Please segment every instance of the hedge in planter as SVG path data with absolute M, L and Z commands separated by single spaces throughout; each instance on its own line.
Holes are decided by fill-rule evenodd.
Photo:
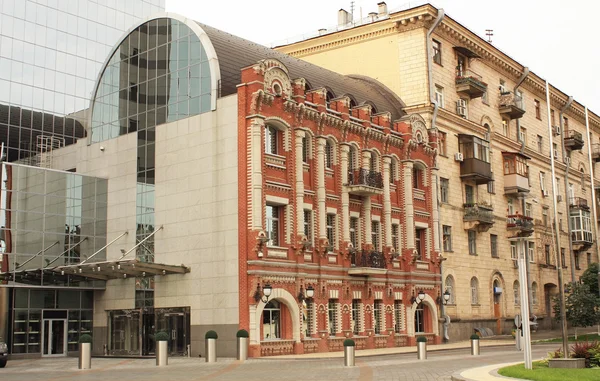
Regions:
M 416 341 L 419 343 L 419 342 L 423 342 L 425 343 L 427 342 L 427 338 L 424 336 L 418 336 Z
M 213 330 L 209 330 L 205 335 L 205 339 L 218 339 L 218 334 Z
M 170 337 L 168 333 L 164 331 L 159 331 L 155 336 L 155 340 L 158 341 L 168 341 Z
M 249 336 L 249 334 L 247 330 L 241 329 L 242 330 L 238 330 L 236 336 L 238 338 L 248 338 Z M 215 334 L 216 336 L 216 333 Z
M 82 334 L 79 338 L 79 343 L 92 343 L 93 339 L 91 335 L 87 334 Z
M 478 340 L 481 338 L 476 334 L 474 334 L 470 336 L 470 339 L 473 340 Z
M 343 343 L 344 347 L 350 347 L 348 346 L 354 347 L 355 345 L 355 341 L 351 339 L 345 339 Z

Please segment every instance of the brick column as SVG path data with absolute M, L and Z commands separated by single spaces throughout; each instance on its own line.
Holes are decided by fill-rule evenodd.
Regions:
M 413 193 L 413 181 L 412 177 L 413 173 L 413 161 L 402 161 L 404 176 L 404 206 L 406 218 L 405 224 L 406 228 L 406 247 L 409 249 L 415 249 L 415 231 L 414 216 Z
M 318 231 L 318 235 L 319 239 L 327 239 L 326 230 L 326 199 L 325 176 L 325 153 L 326 139 L 323 137 L 317 137 L 317 153 L 316 157 L 317 161 L 317 193 L 318 215 L 318 220 L 319 224 Z
M 372 245 L 372 239 L 371 232 L 372 234 L 371 200 L 371 196 L 367 195 L 368 196 L 363 196 L 363 207 L 364 229 L 364 235 L 365 233 L 364 241 L 365 245 Z M 371 170 L 370 166 L 371 152 L 363 149 L 362 154 L 362 168 L 366 170 Z
M 296 234 L 300 236 L 304 234 L 304 215 L 303 211 L 304 197 L 303 162 L 302 158 L 303 156 L 303 139 L 305 136 L 305 131 L 298 129 L 295 132 L 295 174 L 296 180 L 295 184 L 296 196 Z
M 391 157 L 385 155 L 383 158 L 383 205 L 385 241 L 385 247 L 392 247 L 392 243 L 391 210 L 390 187 L 390 173 Z

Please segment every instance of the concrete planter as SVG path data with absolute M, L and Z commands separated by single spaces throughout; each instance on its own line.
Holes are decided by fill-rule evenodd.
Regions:
M 204 340 L 206 341 L 205 342 L 206 362 L 212 363 L 217 362 L 217 356 L 216 352 L 217 350 L 216 345 L 217 339 L 212 338 L 208 338 Z
M 248 356 L 248 347 L 249 339 L 246 337 L 238 337 L 237 340 L 237 360 L 242 361 L 243 361 L 247 360 Z
M 574 368 L 580 369 L 585 368 L 585 358 L 556 358 L 549 360 L 549 368 L 567 368 L 576 369 Z
M 349 367 L 355 366 L 355 347 L 353 346 L 345 346 L 344 349 L 344 366 Z
M 417 359 L 420 360 L 426 360 L 427 358 L 427 343 L 425 342 L 417 342 Z
M 168 342 L 166 341 L 157 341 L 156 354 L 156 366 L 167 366 L 168 364 Z
M 92 344 L 90 343 L 80 343 L 79 345 L 78 368 L 82 370 L 91 369 L 91 348 Z

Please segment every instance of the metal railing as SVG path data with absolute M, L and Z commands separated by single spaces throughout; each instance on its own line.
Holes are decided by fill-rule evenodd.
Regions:
M 456 85 L 468 81 L 473 81 L 477 84 L 483 87 L 487 87 L 487 83 L 482 80 L 482 76 L 475 72 L 469 69 L 462 69 L 457 67 L 456 74 Z
M 361 267 L 378 268 L 384 269 L 386 267 L 385 258 L 382 252 L 362 250 L 361 252 L 356 251 L 351 254 L 351 266 Z
M 499 96 L 499 103 L 500 107 L 513 106 L 518 108 L 522 110 L 524 110 L 522 97 L 511 92 L 501 92 Z
M 577 140 L 583 142 L 583 135 L 579 132 L 575 130 L 567 130 L 565 135 L 565 139 L 572 139 Z
M 381 173 L 379 172 L 362 168 L 355 171 L 349 171 L 348 178 L 348 185 L 361 185 L 368 186 L 381 189 L 383 188 L 383 178 Z
M 588 203 L 587 199 L 580 197 L 571 197 L 569 201 L 569 203 L 570 207 L 579 208 L 589 209 Z
M 518 228 L 522 230 L 528 230 L 533 229 L 533 218 L 531 217 L 526 216 L 522 215 L 508 215 L 507 218 L 507 228 Z

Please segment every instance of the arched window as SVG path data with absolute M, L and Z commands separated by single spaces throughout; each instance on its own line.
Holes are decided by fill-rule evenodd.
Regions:
M 396 181 L 397 175 L 396 177 L 397 165 L 396 159 L 392 157 L 390 163 L 390 183 L 394 184 L 393 183 Z
M 423 189 L 424 185 L 424 172 L 423 168 L 417 165 L 414 165 L 413 168 L 412 172 L 413 188 L 416 189 Z
M 532 282 L 531 290 L 532 296 L 532 303 L 535 305 L 539 304 L 538 303 L 538 287 L 536 282 Z
M 376 151 L 371 151 L 370 164 L 370 169 L 373 171 L 378 171 L 379 165 L 378 155 Z
M 357 150 L 355 146 L 351 145 L 349 148 L 348 157 L 348 171 L 351 172 L 355 171 L 356 169 L 360 167 L 360 166 L 357 161 L 358 157 L 357 152 Z
M 520 286 L 518 281 L 515 281 L 513 285 L 513 290 L 514 302 L 515 306 L 520 305 Z
M 265 153 L 270 154 L 278 154 L 278 146 L 279 134 L 278 130 L 274 127 L 270 125 L 265 125 Z
M 307 164 L 309 161 L 310 155 L 311 157 L 310 152 L 311 140 L 310 135 L 306 134 L 305 135 L 302 139 L 302 161 Z
M 472 277 L 470 282 L 471 294 L 471 304 L 475 304 L 474 305 L 479 303 L 478 296 L 478 281 L 476 277 Z
M 263 340 L 280 339 L 281 337 L 281 323 L 280 319 L 281 313 L 281 307 L 279 302 L 275 300 L 271 300 L 265 307 L 263 311 Z
M 415 333 L 421 333 L 425 332 L 424 321 L 424 305 L 425 304 L 421 303 L 416 307 L 415 314 L 415 319 L 414 323 L 415 327 Z
M 445 290 L 447 290 L 450 294 L 450 299 L 448 300 L 448 304 L 456 304 L 455 301 L 455 292 L 456 294 L 455 288 L 455 284 L 453 276 L 449 275 L 446 277 L 445 284 Z
M 326 107 L 329 108 L 330 108 L 330 103 L 335 97 L 335 95 L 332 90 L 328 89 L 326 93 Z

